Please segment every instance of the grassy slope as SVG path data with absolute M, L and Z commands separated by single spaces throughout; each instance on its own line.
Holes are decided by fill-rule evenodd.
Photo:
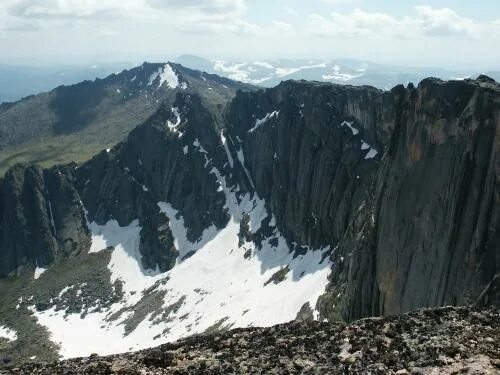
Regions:
M 136 87 L 132 85 L 130 77 L 141 73 L 138 67 L 104 79 L 56 89 L 50 92 L 29 97 L 12 104 L 0 106 L 0 176 L 4 175 L 9 168 L 18 163 L 34 163 L 46 168 L 56 164 L 73 162 L 82 163 L 103 149 L 111 147 L 125 138 L 131 130 L 151 116 L 163 101 L 173 103 L 176 91 L 163 87 L 159 89 L 154 85 L 146 86 L 147 79 L 142 78 L 144 83 Z M 188 91 L 200 95 L 204 103 L 219 120 L 226 103 L 233 97 L 237 89 L 253 89 L 253 87 L 175 65 L 178 75 L 188 82 Z M 156 70 L 156 66 L 147 65 L 145 69 Z M 57 131 L 58 126 L 63 127 L 65 131 Z
M 152 105 L 143 97 L 139 97 L 105 112 L 86 127 L 73 133 L 60 135 L 54 134 L 38 137 L 25 143 L 9 146 L 0 150 L 0 175 L 4 174 L 7 169 L 18 163 L 37 163 L 44 167 L 48 167 L 57 164 L 73 161 L 79 163 L 87 160 L 103 149 L 108 148 L 123 140 L 134 127 L 142 122 L 153 113 L 158 106 Z

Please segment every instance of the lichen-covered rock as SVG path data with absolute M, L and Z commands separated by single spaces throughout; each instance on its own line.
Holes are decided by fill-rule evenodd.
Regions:
M 467 308 L 443 308 L 418 311 L 393 317 L 364 319 L 349 325 L 338 323 L 294 322 L 267 328 L 254 328 L 240 329 L 204 336 L 196 336 L 170 344 L 137 352 L 103 357 L 94 356 L 51 363 L 30 363 L 5 371 L 11 374 L 185 374 L 320 374 L 438 374 L 495 374 L 500 372 L 500 313 L 498 309 L 482 310 Z

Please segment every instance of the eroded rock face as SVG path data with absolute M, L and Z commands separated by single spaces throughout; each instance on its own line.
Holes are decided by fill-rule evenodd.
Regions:
M 306 374 L 327 373 L 357 374 L 362 373 L 385 374 L 494 374 L 500 371 L 499 323 L 500 317 L 498 310 L 476 310 L 465 308 L 446 308 L 431 310 L 425 310 L 396 317 L 364 319 L 350 325 L 312 322 L 294 322 L 267 328 L 238 329 L 223 333 L 195 337 L 143 351 L 106 357 L 94 357 L 75 359 L 48 364 L 29 364 L 9 370 L 11 374 L 110 374 L 134 374 L 138 373 L 159 374 L 279 373 Z
M 79 198 L 73 184 L 73 173 L 70 167 L 57 167 L 47 170 L 42 170 L 33 166 L 17 166 L 9 171 L 1 182 L 0 207 L 0 276 L 7 276 L 22 272 L 24 268 L 33 266 L 43 268 L 47 267 L 59 258 L 77 254 L 82 251 L 86 251 L 90 244 L 90 236 L 85 221 L 84 213 L 79 202 Z
M 285 83 L 276 88 L 257 93 L 238 95 L 232 103 L 228 118 L 230 138 L 235 150 L 243 153 L 252 187 L 266 200 L 288 240 L 311 246 L 339 245 L 333 256 L 332 292 L 319 303 L 326 317 L 350 320 L 365 316 L 398 313 L 422 306 L 474 303 L 486 286 L 491 294 L 495 284 L 488 286 L 498 272 L 498 159 L 499 87 L 489 80 L 448 82 L 428 78 L 416 88 L 399 86 L 387 93 L 367 88 L 350 88 L 308 83 Z M 372 159 L 366 159 L 367 151 L 358 146 L 364 141 L 380 153 Z M 490 297 L 490 303 L 499 297 Z
M 388 154 L 381 167 L 377 198 L 379 208 L 378 215 L 376 276 L 380 291 L 379 310 L 384 315 L 408 310 L 419 306 L 430 306 L 473 303 L 481 291 L 499 269 L 500 239 L 498 235 L 499 197 L 498 143 L 500 119 L 500 102 L 498 87 L 491 88 L 458 82 L 450 83 L 428 80 L 422 82 L 416 90 L 407 90 L 400 98 L 399 117 Z
M 382 92 L 373 88 L 337 86 L 319 83 L 297 82 L 286 82 L 278 87 L 253 94 L 242 93 L 233 100 L 228 115 L 228 128 L 233 147 L 243 155 L 252 181 L 250 185 L 268 204 L 289 241 L 315 247 L 336 244 L 343 234 L 348 223 L 356 213 L 377 168 L 377 157 L 366 159 L 371 149 L 377 150 L 382 145 L 383 135 L 378 135 L 377 124 L 381 122 L 384 96 Z
M 391 93 L 394 110 L 393 133 L 374 183 L 375 189 L 366 203 L 371 208 L 342 240 L 335 258 L 340 267 L 333 267 L 331 298 L 324 298 L 322 307 L 335 315 L 334 309 L 347 319 L 370 315 L 399 313 L 421 306 L 433 306 L 474 303 L 482 291 L 490 293 L 489 304 L 499 300 L 493 280 L 499 271 L 498 211 L 499 207 L 498 137 L 500 107 L 499 86 L 490 82 L 444 82 L 429 78 L 416 87 L 396 87 Z
M 159 211 L 158 202 L 172 202 L 173 207 L 181 212 L 188 230 L 187 237 L 195 243 L 200 237 L 203 231 L 212 225 L 219 228 L 225 225 L 229 218 L 224 206 L 226 202 L 223 193 L 219 191 L 216 177 L 205 169 L 207 158 L 216 157 L 219 139 L 214 120 L 210 114 L 202 105 L 199 96 L 187 94 L 179 94 L 173 107 L 162 106 L 158 112 L 142 125 L 133 130 L 126 141 L 110 151 L 104 151 L 78 170 L 78 187 L 84 204 L 88 211 L 88 220 L 103 224 L 112 219 L 117 220 L 121 227 L 128 225 L 136 218 L 142 227 L 140 249 L 144 268 L 155 269 L 157 265 L 160 271 L 166 271 L 172 268 L 178 255 L 178 251 L 173 244 L 173 238 L 168 226 L 168 219 Z
M 218 228 L 223 227 L 229 219 L 224 194 L 220 191 L 216 176 L 205 169 L 209 157 L 214 165 L 221 166 L 225 156 L 214 118 L 202 104 L 200 97 L 185 93 L 179 93 L 173 106 L 162 105 L 157 113 L 133 131 L 125 141 L 111 150 L 103 151 L 81 166 L 56 167 L 43 171 L 35 167 L 16 167 L 10 171 L 2 182 L 2 226 L 3 240 L 0 244 L 2 257 L 2 277 L 22 271 L 23 267 L 48 266 L 57 260 L 58 253 L 65 257 L 90 249 L 90 238 L 86 221 L 103 225 L 111 220 L 116 220 L 120 226 L 127 226 L 137 218 L 141 227 L 139 250 L 142 256 L 142 265 L 147 269 L 158 269 L 163 272 L 172 268 L 178 255 L 169 226 L 168 218 L 159 210 L 158 201 L 172 202 L 173 207 L 181 212 L 188 230 L 187 237 L 195 243 L 200 237 L 203 231 L 212 225 Z
M 446 82 L 434 79 L 426 79 L 417 86 L 398 86 L 388 93 L 368 87 L 354 87 L 306 82 L 285 82 L 273 89 L 238 93 L 221 119 L 196 95 L 178 93 L 173 106 L 163 105 L 151 118 L 131 132 L 127 140 L 108 152 L 104 151 L 77 169 L 69 167 L 41 171 L 33 167 L 16 167 L 7 174 L 1 185 L 2 241 L 3 275 L 11 274 L 26 264 L 49 264 L 58 258 L 52 254 L 72 255 L 89 247 L 89 239 L 79 199 L 87 211 L 87 220 L 102 224 L 113 219 L 123 226 L 137 219 L 142 228 L 140 249 L 143 267 L 165 271 L 174 266 L 178 252 L 174 245 L 167 218 L 158 208 L 158 201 L 168 202 L 183 215 L 189 241 L 195 242 L 210 225 L 221 229 L 229 221 L 224 194 L 220 190 L 215 173 L 221 173 L 241 193 L 256 194 L 266 202 L 266 208 L 291 247 L 298 254 L 312 248 L 331 247 L 333 264 L 330 285 L 317 304 L 321 318 L 350 320 L 367 316 L 399 313 L 419 307 L 474 303 L 489 305 L 498 303 L 499 246 L 498 227 L 499 187 L 498 137 L 500 98 L 498 84 L 483 78 L 477 80 Z M 47 196 L 54 196 L 58 206 L 51 209 L 56 229 L 52 231 Z M 249 237 L 248 228 L 241 227 L 241 240 Z M 259 241 L 269 223 L 265 224 L 254 240 Z M 5 236 L 15 232 L 16 244 Z M 35 251 L 34 243 L 44 245 Z

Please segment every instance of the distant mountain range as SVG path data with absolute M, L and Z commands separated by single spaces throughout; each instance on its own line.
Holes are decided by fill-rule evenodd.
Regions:
M 29 95 L 33 95 L 51 90 L 57 86 L 75 84 L 85 80 L 100 78 L 104 78 L 113 73 L 133 67 L 131 63 L 114 63 L 112 64 L 105 64 L 81 66 L 76 65 L 38 66 L 30 66 L 8 65 L 0 64 L 0 102 L 13 102 Z
M 363 85 L 370 85 L 384 90 L 388 90 L 400 83 L 406 84 L 412 82 L 416 84 L 427 77 L 435 77 L 447 80 L 470 78 L 474 78 L 483 73 L 497 80 L 500 76 L 500 71 L 485 72 L 465 70 L 453 70 L 429 67 L 415 67 L 386 65 L 365 61 L 350 59 L 322 60 L 309 60 L 287 59 L 246 61 L 224 60 L 211 60 L 189 55 L 178 57 L 177 62 L 191 68 L 221 75 L 238 81 L 266 87 L 274 87 L 282 81 L 291 79 L 298 80 L 305 80 L 322 81 L 340 84 Z
M 341 84 L 368 85 L 387 90 L 398 84 L 412 82 L 416 84 L 426 77 L 435 77 L 447 80 L 453 79 L 474 78 L 483 73 L 495 79 L 500 81 L 500 70 L 486 72 L 466 70 L 454 70 L 431 67 L 415 67 L 387 65 L 353 59 L 319 60 L 284 59 L 255 61 L 235 60 L 208 59 L 192 55 L 184 55 L 177 58 L 176 62 L 186 67 L 215 74 L 238 81 L 264 87 L 274 87 L 282 81 L 291 79 L 323 81 Z M 124 62 L 120 63 L 78 66 L 27 67 L 23 66 L 0 65 L 0 102 L 14 101 L 26 96 L 48 91 L 60 85 L 67 85 L 97 78 L 103 78 L 111 74 L 127 69 L 133 68 L 137 64 Z

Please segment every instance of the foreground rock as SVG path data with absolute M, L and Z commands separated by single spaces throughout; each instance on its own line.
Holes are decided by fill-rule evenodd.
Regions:
M 14 368 L 4 373 L 19 374 L 189 374 L 252 373 L 322 373 L 421 374 L 500 374 L 500 309 L 481 310 L 470 308 L 448 308 L 430 309 L 392 317 L 363 319 L 352 324 L 294 322 L 267 328 L 255 328 L 241 329 L 205 336 L 196 336 L 174 343 L 138 352 L 99 358 L 95 356 L 47 364 L 28 364 L 20 368 Z

